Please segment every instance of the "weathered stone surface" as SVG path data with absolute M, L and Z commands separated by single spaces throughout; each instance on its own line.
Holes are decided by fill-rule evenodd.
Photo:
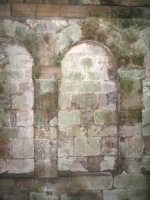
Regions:
M 95 124 L 103 125 L 107 125 L 116 124 L 117 122 L 117 114 L 108 110 L 104 109 L 106 110 L 95 110 L 94 115 L 94 120 Z
M 33 158 L 34 156 L 34 143 L 33 139 L 14 139 L 12 140 L 13 150 L 13 158 Z
M 58 145 L 58 157 L 68 157 L 73 156 L 73 139 L 70 139 L 66 138 L 68 139 L 62 138 L 60 140 L 59 138 Z
M 80 115 L 81 115 L 79 110 L 67 111 L 62 111 L 60 110 L 58 114 L 58 121 L 59 125 L 66 126 L 70 126 L 79 125 L 80 123 Z
M 150 134 L 150 126 L 143 126 L 142 129 L 142 135 L 145 136 L 149 136 Z
M 142 135 L 142 128 L 141 123 L 137 123 L 139 124 L 135 124 L 135 126 L 120 126 L 119 132 L 121 137 L 130 137 L 137 136 L 137 137 Z
M 14 181 L 11 179 L 1 179 L 0 182 L 0 192 L 5 192 L 12 193 L 14 188 Z
M 35 80 L 36 86 L 35 84 L 36 92 L 39 93 L 40 95 L 49 94 L 56 94 L 57 92 L 57 82 L 55 81 L 53 81 L 45 79 L 37 79 Z
M 35 16 L 36 10 L 36 5 L 22 4 L 12 4 L 12 15 L 15 16 L 19 16 L 17 17 L 22 16 L 22 17 L 25 16 Z
M 8 173 L 17 173 L 15 174 L 24 173 L 33 173 L 34 171 L 34 160 L 32 159 L 12 159 L 14 160 L 7 159 L 7 169 Z
M 75 139 L 75 143 L 74 152 L 75 150 L 74 154 L 77 156 L 85 156 L 100 155 L 100 151 L 99 140 L 101 138 L 95 137 L 97 138 L 91 137 L 88 138 L 83 135 L 81 135 L 76 138 Z
M 58 129 L 58 127 L 49 127 L 45 126 L 47 127 L 41 127 L 35 128 L 35 138 L 38 139 L 51 139 L 52 140 L 57 139 Z
M 118 155 L 118 145 L 117 138 L 115 137 L 104 137 L 100 140 L 100 144 L 101 150 L 102 155 Z
M 116 190 L 104 190 L 103 196 L 104 194 L 104 200 L 121 200 L 126 199 L 139 200 L 143 199 L 141 200 L 147 200 L 148 198 L 148 190 L 146 189 L 125 189 L 127 190 L 123 189 L 120 189 Z
M 59 6 L 55 5 L 47 5 L 41 4 L 43 5 L 38 5 L 37 8 L 37 16 L 42 17 L 58 17 L 59 15 Z
M 74 6 L 68 5 L 64 5 L 60 6 L 60 17 L 64 17 L 73 18 L 71 17 L 78 18 L 84 18 L 86 14 L 86 7 L 82 6 L 72 5 Z
M 112 170 L 116 169 L 117 157 L 113 156 L 104 156 L 104 160 L 100 163 L 100 171 Z
M 150 169 L 150 156 L 143 156 L 142 159 L 141 163 L 140 166 L 141 164 L 141 169 L 144 171 L 149 171 Z
M 138 78 L 136 79 L 144 79 L 145 77 L 145 69 L 134 69 L 130 68 L 132 69 L 119 68 L 118 71 L 118 76 L 121 78 L 134 79 Z
M 0 159 L 0 173 L 2 173 L 6 172 L 6 160 L 2 159 Z
M 119 175 L 115 177 L 114 182 L 114 186 L 117 188 L 129 188 L 127 189 L 135 188 L 139 189 L 146 188 L 146 177 L 143 175 Z
M 49 199 L 54 200 L 59 200 L 59 196 L 55 194 L 51 194 L 41 193 L 32 192 L 30 195 L 30 200 L 38 199 L 36 200 L 40 199 L 49 200 Z
M 141 158 L 144 146 L 144 144 L 141 137 L 132 137 L 130 138 L 126 138 L 121 140 L 120 143 L 120 152 L 121 156 L 128 158 Z
M 75 188 L 73 189 L 76 190 L 93 190 L 106 189 L 110 189 L 112 186 L 112 177 L 108 175 L 109 176 L 105 176 L 101 175 L 103 176 L 93 176 L 89 177 L 91 176 L 75 177 L 73 178 L 72 181 L 71 187 Z
M 137 159 L 134 158 L 130 159 L 132 158 L 128 159 L 125 159 L 123 163 L 122 161 L 123 170 L 128 174 L 141 174 L 140 165 L 140 160 L 136 158 Z
M 94 136 L 92 137 L 96 136 L 100 136 L 98 137 L 105 136 L 116 136 L 117 134 L 117 127 L 115 126 L 109 126 L 101 128 L 103 127 L 96 125 L 92 125 L 90 126 L 89 127 L 88 132 L 88 136 Z
M 150 122 L 150 117 L 149 119 L 150 113 L 150 109 L 146 109 L 148 110 L 142 110 L 142 124 L 144 125 L 148 125 Z
M 17 126 L 25 126 L 23 127 L 28 126 L 32 126 L 33 124 L 33 111 L 31 110 L 21 110 L 17 111 Z
M 12 142 L 10 140 L 6 139 L 1 139 L 0 142 L 0 157 L 3 158 L 12 158 Z
M 0 7 L 0 16 L 10 16 L 10 4 L 1 4 Z
M 12 200 L 10 199 L 21 200 L 19 199 L 28 200 L 29 199 L 28 195 L 23 193 L 24 194 L 19 193 L 21 194 L 4 194 L 0 195 L 0 197 L 6 200 Z
M 142 99 L 142 94 L 132 93 L 129 94 L 127 93 L 123 94 L 121 94 L 121 109 L 141 109 L 143 108 Z

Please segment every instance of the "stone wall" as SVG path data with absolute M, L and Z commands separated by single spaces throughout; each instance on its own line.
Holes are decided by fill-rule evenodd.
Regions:
M 136 6 L 137 2 L 141 6 L 147 6 L 148 2 L 133 1 L 128 4 L 124 1 L 108 2 L 92 1 L 56 1 L 55 6 L 53 1 L 45 2 L 54 5 L 47 5 L 42 1 L 34 2 L 10 1 L 6 4 L 0 4 L 0 46 L 0 129 L 0 199 L 7 200 L 12 199 L 37 200 L 41 199 L 60 200 L 123 200 L 127 199 L 134 200 L 150 200 L 149 190 L 150 184 L 149 172 L 150 168 L 149 144 L 150 130 L 149 99 L 150 93 L 149 88 L 150 20 L 150 9 L 145 7 L 131 7 L 113 6 L 113 4 Z M 108 4 L 112 6 L 105 6 L 85 5 L 90 4 Z M 61 5 L 66 3 L 73 4 L 84 4 L 84 5 Z

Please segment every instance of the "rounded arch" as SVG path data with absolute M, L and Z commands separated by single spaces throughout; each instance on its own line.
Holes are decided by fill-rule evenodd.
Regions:
M 1 48 L 1 52 L 0 82 L 1 90 L 0 94 L 1 98 L 1 106 L 0 113 L 1 111 L 0 120 L 0 125 L 2 132 L 0 140 L 1 140 L 1 143 L 6 143 L 5 150 L 6 150 L 1 156 L 6 165 L 6 171 L 9 173 L 30 173 L 34 171 L 34 159 L 33 161 L 34 153 L 34 144 L 33 140 L 34 134 L 33 126 L 34 120 L 33 110 L 34 98 L 34 89 L 32 77 L 32 72 L 33 60 L 30 54 L 25 47 L 16 40 L 11 38 L 1 38 L 0 41 Z
M 117 83 L 115 79 L 115 73 L 116 63 L 113 55 L 107 47 L 95 41 L 82 41 L 71 47 L 62 60 L 61 71 L 61 78 L 59 94 L 59 111 L 58 116 L 59 130 L 58 167 L 60 171 L 85 172 L 93 172 L 109 170 L 114 170 L 116 166 L 115 164 L 118 154 L 118 136 L 117 123 L 118 123 L 116 99 L 117 87 Z M 97 167 L 92 166 L 88 160 L 89 156 L 101 160 L 98 164 L 97 162 Z M 80 159 L 84 157 L 84 160 Z M 83 163 L 87 163 L 84 166 Z

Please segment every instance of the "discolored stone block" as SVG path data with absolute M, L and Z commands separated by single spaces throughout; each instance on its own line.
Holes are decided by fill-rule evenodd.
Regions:
M 116 168 L 117 162 L 117 156 L 104 156 L 104 160 L 100 163 L 100 171 L 113 170 L 117 169 Z
M 47 127 L 39 127 L 35 128 L 35 138 L 38 139 L 53 139 L 51 140 L 56 139 L 57 139 L 58 129 L 58 127 L 49 127 L 45 126 Z
M 105 136 L 116 136 L 118 131 L 117 132 L 117 127 L 115 126 L 110 126 L 104 127 L 102 128 L 101 126 L 97 125 L 90 125 L 88 129 L 88 136 L 100 136 L 98 137 Z
M 17 173 L 15 174 L 24 173 L 33 173 L 34 171 L 34 159 L 16 159 L 10 160 L 12 159 L 7 159 L 7 169 L 8 173 Z
M 4 159 L 0 159 L 0 174 L 6 172 L 6 160 Z
M 150 114 L 150 109 L 146 110 L 142 110 L 142 124 L 144 125 L 148 125 L 150 122 L 150 116 L 149 118 Z
M 11 98 L 9 94 L 0 94 L 0 110 L 9 109 L 10 109 L 10 98 Z
M 58 114 L 58 121 L 59 125 L 66 126 L 70 126 L 79 125 L 80 123 L 80 111 L 76 110 L 70 111 L 62 111 L 60 110 Z
M 90 110 L 86 110 L 82 111 L 81 116 L 81 125 L 85 126 L 89 126 L 89 125 L 94 123 L 94 114 L 93 110 L 89 109 Z
M 46 94 L 57 94 L 57 83 L 56 81 L 52 81 L 47 79 L 36 79 L 35 82 L 35 91 L 41 95 Z
M 11 179 L 1 179 L 0 182 L 0 190 L 1 192 L 5 192 L 12 193 L 14 188 L 14 181 Z
M 127 188 L 129 189 L 134 188 L 138 189 L 136 188 L 146 188 L 146 177 L 144 175 L 140 174 L 136 175 L 119 175 L 115 177 L 114 182 L 114 186 L 117 188 Z
M 133 126 L 120 126 L 119 133 L 120 131 L 120 136 L 123 137 L 130 137 L 137 136 L 138 137 L 139 136 L 140 137 L 142 133 L 142 127 L 141 123 L 138 123 Z
M 59 104 L 58 102 L 59 106 L 59 109 L 70 109 L 71 107 L 71 95 L 70 94 L 66 94 L 60 93 L 59 96 L 59 101 L 58 99 Z
M 128 125 L 126 126 L 130 125 L 133 125 L 137 123 L 140 123 L 142 120 L 142 113 L 141 109 L 132 109 L 128 110 L 125 110 L 120 112 L 120 121 L 121 125 Z
M 118 155 L 118 145 L 117 138 L 115 137 L 104 137 L 100 140 L 100 144 L 102 155 Z
M 33 124 L 33 110 L 18 110 L 17 113 L 17 126 L 24 126 L 24 127 L 28 126 L 32 126 Z
M 34 156 L 34 143 L 33 139 L 14 139 L 12 140 L 13 150 L 13 158 L 33 158 Z
M 10 12 L 10 4 L 1 4 L 0 7 L 0 16 L 6 16 L 4 17 L 9 16 L 11 15 Z M 4 3 L 6 3 L 5 1 Z
M 60 140 L 59 138 L 58 145 L 58 157 L 63 157 L 61 158 L 65 157 L 68 157 L 73 156 L 73 145 L 74 147 L 73 143 L 73 139 L 67 138 L 61 138 Z
M 38 5 L 37 8 L 37 16 L 44 17 L 59 17 L 59 6 L 57 5 L 47 5 L 41 4 L 43 5 Z
M 144 144 L 141 138 L 142 137 L 134 137 L 130 138 L 126 138 L 121 140 L 120 143 L 120 153 L 122 157 L 130 158 L 134 157 L 135 158 L 140 158 L 142 157 L 143 147 L 144 149 Z
M 12 156 L 12 145 L 11 140 L 5 139 L 1 139 L 0 142 L 0 157 L 3 158 L 12 158 L 13 154 Z
M 95 124 L 104 125 L 104 124 L 107 125 L 116 124 L 117 122 L 117 116 L 115 112 L 112 112 L 108 110 L 95 110 L 94 113 L 94 120 Z
M 100 138 L 96 137 L 91 137 L 87 138 L 86 136 L 82 135 L 81 135 L 76 138 L 75 139 L 74 154 L 76 156 L 89 156 L 100 155 L 100 147 L 99 142 Z
M 28 16 L 33 16 L 34 18 L 36 11 L 36 5 L 22 4 L 12 4 L 12 15 L 15 16 L 19 16 L 17 17 L 21 16 L 19 17 Z
M 84 6 L 72 5 L 68 5 L 64 6 L 66 5 L 61 5 L 60 8 L 60 17 L 65 17 L 70 18 L 74 17 L 75 18 L 85 18 L 86 12 L 86 7 Z

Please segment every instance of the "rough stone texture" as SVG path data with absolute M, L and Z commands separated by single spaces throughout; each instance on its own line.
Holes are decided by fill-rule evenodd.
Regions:
M 6 16 L 4 17 L 9 16 L 10 16 L 10 4 L 1 4 L 0 7 L 0 16 Z M 5 2 L 4 1 L 4 3 L 5 3 Z
M 84 18 L 86 14 L 86 8 L 83 6 L 75 6 L 65 5 L 61 5 L 60 8 L 60 17 L 75 18 Z
M 36 10 L 36 5 L 22 4 L 12 4 L 12 16 L 19 16 L 17 17 L 22 16 L 33 16 L 34 18 Z
M 33 173 L 34 171 L 34 159 L 12 159 L 12 160 L 10 159 L 5 160 L 7 161 L 7 169 L 8 173 L 13 173 L 17 174 L 22 173 Z
M 93 43 L 89 41 L 84 43 L 83 42 L 74 47 L 69 51 L 67 53 L 62 61 L 61 76 L 59 91 L 59 108 L 58 121 L 60 128 L 59 138 L 61 138 L 59 145 L 60 145 L 58 152 L 58 169 L 65 172 L 70 171 L 79 172 L 77 171 L 86 172 L 88 168 L 92 173 L 95 169 L 91 167 L 87 160 L 89 156 L 94 156 L 107 155 L 102 162 L 102 158 L 95 170 L 97 171 L 109 169 L 114 170 L 116 166 L 115 164 L 116 160 L 112 155 L 118 155 L 118 151 L 117 138 L 105 137 L 107 138 L 102 138 L 99 136 L 111 136 L 117 135 L 117 128 L 109 132 L 110 129 L 102 127 L 105 125 L 113 125 L 117 124 L 116 103 L 115 99 L 113 100 L 114 106 L 108 106 L 106 102 L 110 102 L 114 98 L 111 92 L 116 92 L 116 86 L 115 82 L 109 80 L 108 69 L 115 68 L 115 63 L 111 54 L 108 49 L 95 42 Z M 80 124 L 81 128 L 72 130 Z M 65 141 L 69 141 L 67 145 Z M 99 105 L 99 110 L 96 109 Z M 63 137 L 67 137 L 64 140 Z
M 56 5 L 38 5 L 37 8 L 37 16 L 42 17 L 58 17 L 59 15 L 59 7 Z

